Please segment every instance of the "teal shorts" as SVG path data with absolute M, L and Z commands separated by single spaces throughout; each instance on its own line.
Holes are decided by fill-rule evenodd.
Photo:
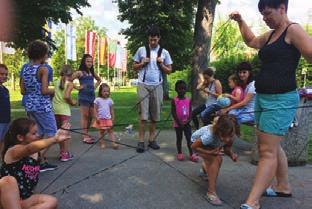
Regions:
M 279 94 L 262 94 L 256 93 L 255 112 L 255 121 L 259 130 L 267 133 L 280 136 L 284 136 L 287 132 L 290 126 L 294 119 L 299 102 L 299 94 L 295 91 Z

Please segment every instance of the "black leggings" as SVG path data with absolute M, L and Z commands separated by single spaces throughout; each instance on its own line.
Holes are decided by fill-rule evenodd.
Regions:
M 179 154 L 182 153 L 182 145 L 183 131 L 187 142 L 187 146 L 190 154 L 191 156 L 193 153 L 191 147 L 191 141 L 192 129 L 190 125 L 191 124 L 187 124 L 182 128 L 179 127 L 175 128 L 176 134 L 176 144 L 177 150 Z
M 203 105 L 200 105 L 193 110 L 192 113 L 192 120 L 197 131 L 198 128 L 199 130 L 199 122 L 197 116 L 198 115 L 203 111 L 206 109 L 206 105 L 205 104 L 201 104 Z

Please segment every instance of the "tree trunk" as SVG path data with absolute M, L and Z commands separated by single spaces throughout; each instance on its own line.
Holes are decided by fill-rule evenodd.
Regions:
M 194 42 L 192 56 L 192 75 L 191 79 L 192 93 L 192 102 L 193 106 L 197 106 L 200 104 L 202 104 L 204 99 L 200 92 L 196 90 L 197 83 L 198 79 L 198 75 L 203 69 L 207 68 L 210 60 L 210 51 L 212 32 L 213 23 L 215 14 L 215 10 L 217 2 L 217 0 L 198 0 L 198 7 L 196 15 L 195 27 L 194 36 Z

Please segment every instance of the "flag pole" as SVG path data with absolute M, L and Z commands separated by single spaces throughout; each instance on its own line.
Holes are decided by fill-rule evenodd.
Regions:
M 65 64 L 67 64 L 67 24 L 65 24 L 65 31 L 64 29 L 65 33 L 65 45 L 64 49 L 65 55 Z

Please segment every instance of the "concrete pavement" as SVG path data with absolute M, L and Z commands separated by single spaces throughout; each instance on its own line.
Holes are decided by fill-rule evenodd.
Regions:
M 119 150 L 108 148 L 103 150 L 97 145 L 86 145 L 81 142 L 81 136 L 77 134 L 72 134 L 71 147 L 72 152 L 75 156 L 74 160 L 62 163 L 57 160 L 58 146 L 52 147 L 48 154 L 51 162 L 60 166 L 57 170 L 40 174 L 39 184 L 36 191 L 54 195 L 59 199 L 59 209 L 185 209 L 211 209 L 216 207 L 209 204 L 204 197 L 207 189 L 207 182 L 198 177 L 200 163 L 194 163 L 188 160 L 181 162 L 176 160 L 175 137 L 174 131 L 168 130 L 163 130 L 158 137 L 161 149 L 156 151 L 150 150 L 142 154 L 137 154 L 133 148 L 121 146 Z M 239 161 L 235 163 L 225 156 L 218 180 L 217 188 L 219 197 L 224 201 L 224 205 L 216 208 L 222 209 L 237 208 L 243 203 L 251 186 L 256 167 L 249 163 L 250 157 L 245 151 L 250 149 L 251 145 L 237 139 L 235 149 L 239 154 Z M 290 181 L 293 187 L 293 198 L 262 198 L 261 205 L 263 209 L 305 209 L 312 208 L 312 172 L 311 165 L 301 167 L 290 167 L 289 172 Z M 117 133 L 120 142 L 135 146 L 137 142 L 137 134 L 132 134 L 122 133 Z M 78 127 L 77 114 L 73 114 L 73 127 Z M 186 155 L 185 141 L 183 141 L 184 152 Z M 93 132 L 92 136 L 98 136 L 98 132 Z

